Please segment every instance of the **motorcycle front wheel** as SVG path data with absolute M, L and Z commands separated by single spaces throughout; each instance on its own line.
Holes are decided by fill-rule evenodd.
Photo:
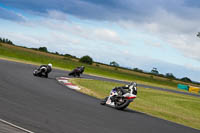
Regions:
M 101 100 L 100 104 L 103 105 L 105 105 L 108 98 L 107 96 L 105 99 Z
M 33 73 L 34 76 L 37 76 L 37 70 L 34 70 Z
M 124 109 L 129 105 L 131 101 L 127 99 L 123 99 L 123 101 L 119 101 L 115 102 L 115 108 L 119 110 L 123 110 Z

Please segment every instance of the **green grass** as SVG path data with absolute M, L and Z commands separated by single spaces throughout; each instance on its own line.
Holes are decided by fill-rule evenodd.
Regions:
M 130 104 L 129 108 L 141 112 L 157 117 L 174 122 L 187 126 L 198 129 L 200 129 L 200 102 L 199 98 L 184 95 L 161 91 L 151 89 L 147 88 L 143 88 L 139 87 L 138 89 L 138 93 L 137 97 L 134 102 Z M 101 99 L 109 95 L 110 90 L 116 86 L 121 86 L 122 84 L 115 83 L 111 82 L 92 80 L 84 79 L 71 79 L 70 81 L 75 84 L 79 85 L 82 88 L 81 91 L 82 92 Z
M 136 81 L 137 83 L 154 86 L 172 89 L 180 91 L 182 90 L 177 89 L 177 82 L 174 82 L 171 80 L 158 77 L 139 73 L 128 70 L 124 70 L 120 69 L 116 70 L 113 68 L 104 65 L 97 65 L 99 66 L 93 65 L 89 65 L 81 63 L 74 59 L 67 57 L 60 56 L 42 52 L 37 51 L 29 49 L 5 44 L 1 44 L 0 47 L 0 57 L 3 58 L 15 60 L 20 61 L 27 63 L 31 63 L 39 65 L 40 64 L 45 64 L 52 63 L 54 68 L 58 68 L 67 70 L 71 70 L 78 66 L 84 65 L 86 68 L 84 73 L 91 74 L 106 77 L 116 79 L 130 81 Z

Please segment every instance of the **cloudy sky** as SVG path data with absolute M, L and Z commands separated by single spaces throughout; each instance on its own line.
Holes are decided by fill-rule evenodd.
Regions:
M 200 81 L 200 39 L 196 36 L 200 29 L 200 1 L 196 0 L 0 0 L 0 37 L 4 37 L 12 40 L 15 44 L 30 47 L 37 47 L 46 46 L 49 51 L 62 53 L 66 53 L 80 57 L 85 55 L 89 55 L 96 61 L 109 64 L 112 61 L 116 61 L 122 66 L 132 68 L 139 68 L 149 72 L 155 66 L 161 74 L 172 73 L 177 77 L 181 78 L 186 76 L 195 81 Z

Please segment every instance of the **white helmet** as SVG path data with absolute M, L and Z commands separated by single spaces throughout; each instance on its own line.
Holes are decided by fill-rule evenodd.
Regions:
M 52 64 L 50 63 L 47 65 L 52 68 Z
M 131 83 L 126 85 L 125 87 L 132 87 L 130 88 L 134 87 L 137 87 L 137 83 L 135 82 L 131 82 Z

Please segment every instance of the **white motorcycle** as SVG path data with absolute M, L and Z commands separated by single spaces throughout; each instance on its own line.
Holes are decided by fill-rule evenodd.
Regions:
M 110 95 L 111 96 L 107 97 L 101 101 L 101 105 L 108 105 L 120 110 L 122 110 L 126 108 L 132 101 L 133 103 L 133 101 L 137 96 L 136 97 L 137 93 L 137 85 L 134 81 L 134 83 L 132 83 L 128 85 L 127 86 L 128 90 L 127 88 L 128 92 L 127 90 L 126 93 L 122 94 L 122 92 L 118 89 L 115 88 L 111 90 Z
M 36 68 L 33 72 L 34 77 L 35 76 L 42 77 L 48 77 L 47 73 L 46 75 L 47 68 L 46 67 L 42 67 L 37 69 Z

